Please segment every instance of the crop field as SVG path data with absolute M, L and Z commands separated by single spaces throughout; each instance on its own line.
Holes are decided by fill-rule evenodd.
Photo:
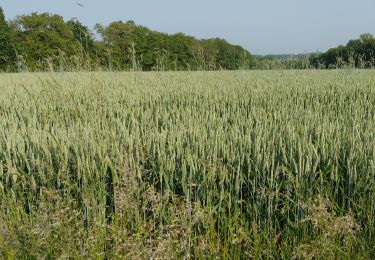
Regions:
M 329 71 L 143 72 L 32 73 L 0 74 L 0 258 L 125 258 L 129 259 L 168 258 L 232 258 L 237 259 L 284 258 L 309 259 L 332 258 L 349 259 L 354 258 L 375 259 L 375 70 L 334 70 Z

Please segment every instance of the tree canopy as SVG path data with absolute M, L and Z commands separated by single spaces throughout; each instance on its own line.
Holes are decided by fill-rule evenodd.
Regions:
M 319 68 L 334 68 L 348 66 L 364 68 L 375 66 L 375 38 L 370 34 L 362 34 L 359 39 L 349 41 L 347 45 L 330 49 L 326 52 L 302 58 L 282 60 L 270 57 L 255 57 L 248 51 L 240 46 L 231 44 L 225 40 L 220 38 L 206 39 L 200 39 L 180 33 L 170 34 L 158 32 L 137 24 L 133 21 L 115 21 L 105 26 L 100 24 L 95 25 L 96 35 L 86 26 L 76 19 L 65 21 L 62 16 L 48 13 L 32 13 L 28 15 L 21 15 L 10 21 L 6 21 L 2 10 L 0 7 L 0 71 L 8 71 L 20 68 L 33 71 L 46 70 L 61 70 L 94 69 L 125 70 L 134 69 L 147 71 L 152 70 L 212 70 L 263 69 L 282 68 L 286 69 Z
M 25 15 L 19 16 L 10 23 L 11 30 L 16 44 L 17 51 L 25 58 L 27 67 L 33 69 L 43 68 L 49 62 L 57 62 L 53 59 L 57 59 L 63 56 L 70 57 L 77 54 L 79 52 L 80 48 L 79 42 L 76 40 L 73 28 L 70 24 L 65 22 L 61 16 L 45 13 L 41 14 L 33 13 L 30 15 Z
M 253 56 L 246 50 L 239 46 L 235 46 L 222 39 L 200 40 L 182 33 L 168 34 L 155 31 L 143 26 L 138 25 L 133 21 L 115 21 L 106 26 L 96 24 L 95 29 L 100 39 L 95 39 L 91 30 L 76 19 L 65 21 L 61 16 L 47 13 L 36 13 L 18 16 L 7 24 L 1 12 L 0 30 L 4 31 L 1 35 L 1 70 L 16 63 L 16 51 L 21 59 L 22 65 L 29 70 L 43 70 L 87 64 L 109 69 L 124 70 L 128 69 L 149 70 L 204 70 L 249 68 L 254 60 Z
M 311 64 L 315 67 L 330 68 L 334 68 L 347 66 L 363 68 L 373 67 L 375 64 L 375 39 L 373 35 L 369 34 L 362 34 L 359 39 L 349 41 L 345 47 L 341 45 L 337 47 L 329 49 L 327 52 L 320 54 L 311 57 Z
M 8 24 L 5 19 L 5 17 L 2 9 L 0 6 L 0 70 L 8 70 L 15 66 L 16 58 L 16 51 L 11 39 L 11 36 Z
M 198 69 L 239 69 L 246 65 L 248 69 L 253 61 L 252 55 L 247 51 L 241 47 L 232 45 L 221 39 L 199 40 L 193 37 L 180 33 L 170 35 L 163 33 L 153 31 L 146 27 L 137 25 L 132 21 L 124 22 L 118 21 L 112 23 L 105 27 L 101 25 L 96 25 L 97 32 L 102 36 L 105 47 L 110 51 L 111 59 L 114 65 L 121 68 L 125 68 L 133 65 L 134 59 L 140 68 L 147 70 L 160 69 L 175 70 Z

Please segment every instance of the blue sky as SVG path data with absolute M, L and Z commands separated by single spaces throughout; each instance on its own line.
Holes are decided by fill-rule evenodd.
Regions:
M 375 0 L 225 0 L 136 0 L 132 1 L 124 0 L 0 0 L 0 4 L 3 8 L 7 19 L 11 19 L 20 14 L 27 14 L 33 12 L 47 12 L 60 14 L 66 19 L 77 18 L 85 24 L 92 28 L 96 23 L 107 24 L 112 21 L 123 20 L 133 20 L 154 30 L 170 33 L 182 32 L 200 38 L 217 37 L 224 38 L 232 43 L 241 45 L 254 54 L 279 54 L 324 51 L 339 44 L 345 44 L 349 39 L 357 38 L 361 34 L 367 32 L 375 34 Z M 84 8 L 77 5 L 78 2 L 83 4 Z

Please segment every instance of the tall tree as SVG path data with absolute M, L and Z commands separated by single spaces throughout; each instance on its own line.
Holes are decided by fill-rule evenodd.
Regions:
M 373 35 L 369 34 L 362 34 L 359 39 L 349 41 L 346 46 L 341 45 L 335 48 L 330 48 L 327 52 L 314 56 L 310 58 L 310 63 L 316 67 L 333 68 L 345 66 L 366 67 L 371 67 L 375 66 L 375 39 Z
M 74 38 L 79 44 L 85 52 L 87 54 L 93 52 L 94 48 L 94 38 L 92 33 L 88 27 L 83 25 L 81 22 L 76 19 L 72 19 L 67 22 L 68 27 L 69 25 L 74 35 Z
M 7 70 L 11 69 L 15 66 L 16 60 L 16 54 L 15 49 L 12 43 L 11 38 L 10 32 L 8 24 L 5 19 L 4 12 L 3 14 L 3 10 L 0 6 L 0 70 Z
M 106 45 L 111 51 L 111 58 L 113 63 L 119 68 L 126 68 L 132 66 L 133 58 L 136 57 L 138 62 L 142 62 L 143 57 L 147 51 L 148 42 L 147 38 L 150 31 L 148 28 L 142 26 L 138 26 L 132 21 L 125 22 L 121 21 L 116 21 L 105 27 L 97 24 L 96 27 L 97 32 L 100 33 Z
M 133 56 L 137 59 L 137 63 L 143 70 L 160 69 L 165 70 L 208 69 L 215 69 L 219 68 L 226 69 L 237 69 L 242 68 L 246 65 L 250 65 L 253 60 L 253 56 L 247 51 L 239 46 L 235 46 L 222 39 L 199 40 L 193 37 L 180 33 L 170 35 L 153 31 L 145 27 L 137 25 L 132 21 L 125 22 L 119 21 L 110 24 L 106 27 L 99 25 L 96 26 L 96 30 L 102 37 L 107 48 L 111 54 L 111 59 L 118 68 L 129 68 L 132 63 Z
M 26 58 L 28 67 L 32 69 L 38 69 L 38 66 L 43 66 L 44 61 L 49 58 L 56 59 L 56 63 L 62 57 L 70 57 L 80 53 L 80 47 L 77 41 L 71 27 L 65 22 L 61 16 L 44 13 L 40 14 L 36 13 L 32 13 L 31 15 L 18 16 L 11 24 L 11 28 L 15 37 L 17 40 L 17 48 L 22 55 Z

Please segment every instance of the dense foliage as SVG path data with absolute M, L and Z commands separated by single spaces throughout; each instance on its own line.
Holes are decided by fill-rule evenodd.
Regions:
M 329 49 L 327 52 L 321 54 L 315 55 L 310 58 L 311 64 L 313 67 L 320 68 L 341 68 L 345 67 L 360 68 L 371 68 L 375 66 L 375 39 L 373 35 L 369 34 L 362 34 L 359 39 L 349 41 L 346 46 L 338 46 L 338 47 Z
M 136 24 L 132 21 L 115 21 L 106 26 L 98 24 L 94 27 L 100 40 L 96 39 L 89 28 L 76 19 L 65 21 L 61 16 L 47 13 L 24 15 L 19 16 L 7 23 L 4 18 L 2 10 L 0 10 L 0 70 L 36 71 L 103 70 L 154 70 L 158 71 L 175 70 L 215 70 L 262 69 L 295 69 L 318 68 L 343 68 L 348 67 L 367 68 L 375 66 L 375 38 L 370 34 L 365 34 L 356 40 L 352 40 L 345 46 L 330 49 L 325 53 L 309 55 L 285 55 L 253 56 L 241 46 L 233 45 L 222 39 L 217 38 L 200 40 L 182 33 L 170 34 L 158 32 Z
M 80 50 L 79 46 L 79 42 L 75 39 L 73 31 L 69 24 L 65 23 L 62 17 L 57 15 L 44 14 L 38 14 L 34 13 L 27 16 L 20 16 L 13 20 L 11 24 L 12 31 L 18 53 L 25 58 L 26 63 L 24 65 L 33 70 L 38 69 L 43 69 L 46 65 L 55 64 L 63 54 L 70 57 L 76 54 Z
M 17 64 L 19 70 L 61 70 L 93 68 L 98 67 L 116 70 L 130 69 L 145 70 L 209 70 L 226 69 L 231 70 L 251 67 L 254 60 L 251 54 L 240 46 L 232 45 L 222 39 L 199 40 L 193 37 L 179 33 L 171 35 L 150 30 L 146 27 L 137 25 L 132 21 L 125 22 L 119 21 L 110 23 L 108 26 L 96 25 L 96 30 L 103 40 L 96 40 L 90 30 L 76 19 L 65 22 L 61 16 L 45 13 L 18 16 L 10 22 L 10 32 L 2 14 L 0 18 L 0 30 L 4 31 L 0 39 L 2 56 L 0 56 L 2 69 L 13 67 Z M 14 56 L 10 56 L 9 51 L 19 54 L 18 61 Z M 14 47 L 11 43 L 10 35 L 13 39 Z
M 10 32 L 9 27 L 5 19 L 5 17 L 3 11 L 0 6 L 0 71 L 3 70 L 7 70 L 11 69 L 15 66 L 16 60 L 16 52 L 14 46 L 13 46 Z
M 212 259 L 375 259 L 375 110 L 375 72 L 370 70 L 334 71 L 300 71 L 128 73 L 75 73 L 0 75 L 0 258 L 13 259 L 95 258 L 100 259 L 124 258 L 131 259 L 189 258 Z

